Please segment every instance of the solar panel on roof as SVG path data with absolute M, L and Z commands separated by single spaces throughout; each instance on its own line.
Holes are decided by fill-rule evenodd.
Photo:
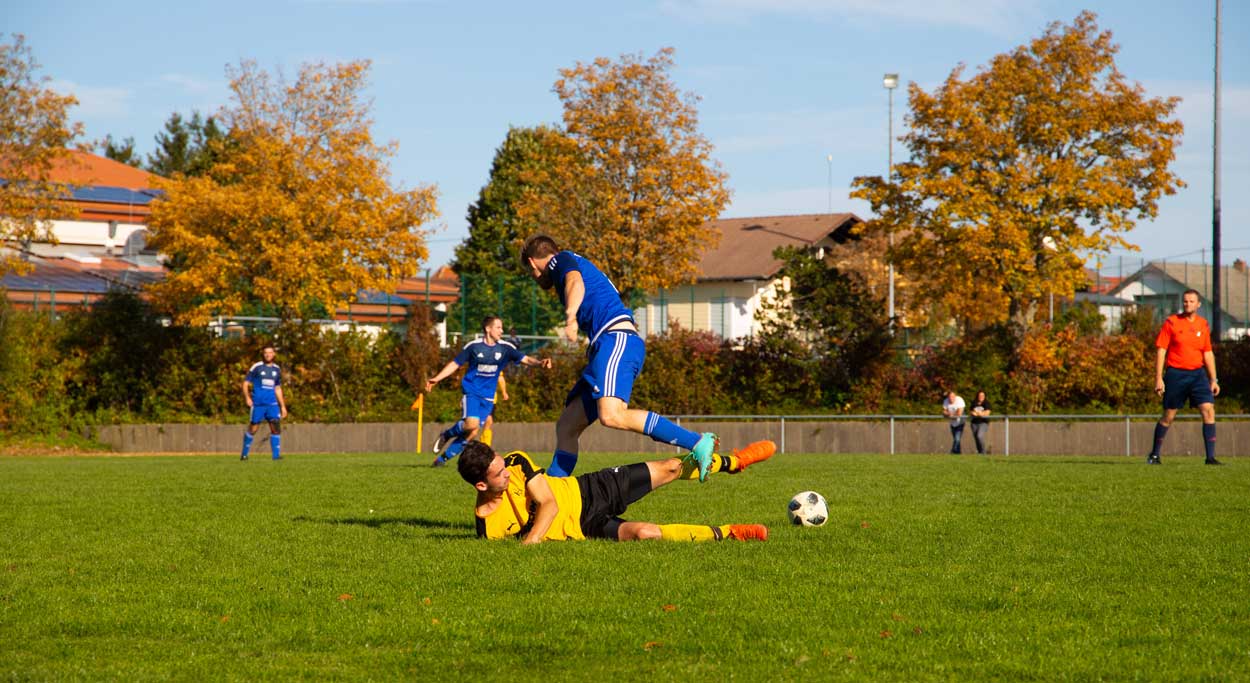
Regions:
M 127 204 L 147 205 L 153 201 L 153 196 L 146 193 L 123 188 L 102 186 L 81 186 L 73 188 L 72 195 L 75 200 Z

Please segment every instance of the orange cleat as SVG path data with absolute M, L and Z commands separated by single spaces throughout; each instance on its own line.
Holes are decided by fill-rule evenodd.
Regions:
M 766 541 L 768 536 L 768 530 L 766 526 L 758 524 L 740 524 L 738 525 L 729 525 L 729 536 L 734 539 L 743 541 L 752 540 Z
M 768 439 L 754 442 L 739 450 L 734 450 L 733 455 L 738 460 L 738 467 L 732 471 L 738 472 L 753 464 L 766 460 L 773 456 L 776 451 L 776 444 Z

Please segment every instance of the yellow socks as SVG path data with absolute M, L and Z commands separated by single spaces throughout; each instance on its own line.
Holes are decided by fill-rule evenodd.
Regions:
M 492 445 L 493 434 L 493 430 L 489 428 L 483 430 L 481 436 L 479 440 L 483 443 L 488 446 Z
M 724 472 L 734 472 L 740 469 L 737 457 L 733 455 L 723 455 L 714 453 L 712 456 L 712 463 L 709 469 L 709 473 Z M 683 461 L 682 466 L 682 470 L 678 478 L 689 480 L 698 480 L 698 466 L 691 458 Z
M 730 529 L 728 525 L 718 527 L 701 525 L 669 524 L 660 526 L 662 540 L 669 541 L 699 542 L 706 541 L 719 541 L 730 537 Z

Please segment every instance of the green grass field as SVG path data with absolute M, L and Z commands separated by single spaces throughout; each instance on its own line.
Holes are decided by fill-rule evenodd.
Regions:
M 425 455 L 292 456 L 274 464 L 261 447 L 246 465 L 230 457 L 11 457 L 0 459 L 0 679 L 195 680 L 247 679 L 384 680 L 600 680 L 605 674 L 666 680 L 1092 680 L 1247 680 L 1250 671 L 1250 465 L 1237 459 L 1224 468 L 1203 467 L 1199 459 L 1167 458 L 1162 468 L 1115 458 L 779 455 L 739 476 L 716 475 L 707 483 L 676 482 L 630 508 L 633 520 L 697 523 L 764 522 L 773 530 L 768 543 L 555 543 L 532 547 L 475 540 L 471 524 L 472 493 L 451 468 L 430 470 Z M 833 518 L 823 529 L 788 527 L 784 507 L 791 495 L 808 487 L 827 495 Z M 579 471 L 639 460 L 636 455 L 584 456 Z

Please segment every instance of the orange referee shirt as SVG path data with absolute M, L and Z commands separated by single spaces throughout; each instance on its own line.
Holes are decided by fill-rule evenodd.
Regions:
M 1203 353 L 1212 350 L 1209 327 L 1205 319 L 1195 314 L 1189 320 L 1179 314 L 1173 314 L 1166 319 L 1156 340 L 1156 347 L 1166 349 L 1166 366 L 1184 370 L 1191 370 L 1204 367 Z

